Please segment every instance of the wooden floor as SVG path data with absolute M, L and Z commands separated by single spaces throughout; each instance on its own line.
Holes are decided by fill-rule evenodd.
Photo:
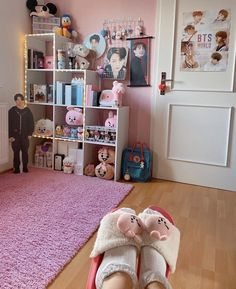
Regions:
M 181 232 L 181 243 L 176 272 L 170 277 L 170 281 L 174 289 L 236 289 L 236 192 L 232 192 L 172 182 L 155 180 L 149 183 L 137 183 L 132 191 L 125 200 L 121 203 L 120 207 L 133 207 L 138 213 L 151 204 L 155 204 L 164 208 L 174 217 L 177 226 Z M 89 255 L 95 239 L 94 235 L 47 289 L 85 289 L 90 264 Z

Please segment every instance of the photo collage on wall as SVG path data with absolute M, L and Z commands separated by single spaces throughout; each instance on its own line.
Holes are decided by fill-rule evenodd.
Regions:
M 180 69 L 181 71 L 196 72 L 221 72 L 227 70 L 228 62 L 228 53 L 230 48 L 229 44 L 230 36 L 230 32 L 231 16 L 230 9 L 223 9 L 208 11 L 199 11 L 183 12 L 183 26 L 181 40 L 181 56 Z

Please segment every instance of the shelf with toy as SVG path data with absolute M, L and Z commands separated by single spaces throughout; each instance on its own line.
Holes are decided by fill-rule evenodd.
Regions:
M 83 142 L 87 144 L 98 145 L 103 145 L 107 146 L 116 147 L 116 144 L 112 143 L 100 142 L 94 141 L 90 141 L 86 140 Z
M 107 146 L 102 145 L 102 146 L 97 144 L 96 146 L 88 144 L 87 144 L 84 149 L 84 174 L 88 176 L 95 176 L 103 179 L 112 180 L 110 179 L 118 180 L 119 176 L 117 175 L 116 174 L 116 157 L 115 148 L 114 148 Z
M 54 122 L 55 126 L 54 137 L 56 138 L 60 138 L 64 140 L 74 140 L 78 142 L 82 142 L 83 138 L 83 124 L 84 118 L 83 109 L 79 107 L 71 106 L 66 106 L 60 107 L 62 106 L 58 106 L 56 107 L 55 108 L 55 115 Z
M 82 143 L 84 141 L 81 139 L 71 138 L 57 137 L 55 135 L 54 139 L 59 141 L 63 141 L 74 142 Z

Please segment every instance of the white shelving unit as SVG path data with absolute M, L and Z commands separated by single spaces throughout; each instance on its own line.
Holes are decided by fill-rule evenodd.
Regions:
M 32 102 L 28 101 L 27 104 L 30 108 L 34 116 L 35 121 L 44 118 L 48 118 L 53 121 L 54 130 L 52 137 L 39 137 L 33 136 L 30 146 L 29 161 L 32 166 L 34 165 L 34 154 L 36 145 L 48 141 L 52 142 L 53 150 L 53 161 L 54 155 L 58 153 L 59 147 L 65 144 L 70 148 L 75 148 L 83 150 L 82 158 L 81 162 L 84 168 L 87 164 L 92 163 L 97 164 L 99 163 L 97 154 L 100 147 L 107 147 L 114 148 L 115 152 L 114 180 L 118 180 L 120 177 L 122 150 L 127 147 L 128 141 L 129 111 L 129 107 L 124 107 L 116 108 L 112 107 L 76 106 L 82 108 L 84 117 L 83 125 L 83 129 L 89 125 L 104 126 L 104 121 L 108 116 L 108 112 L 111 111 L 117 115 L 116 134 L 116 139 L 115 143 L 98 142 L 86 140 L 84 134 L 82 140 L 74 139 L 62 138 L 55 136 L 55 126 L 58 124 L 65 125 L 65 115 L 67 111 L 67 105 L 56 103 L 56 94 L 55 89 L 57 81 L 70 82 L 74 76 L 84 78 L 84 92 L 86 84 L 91 84 L 100 88 L 100 79 L 95 71 L 70 69 L 57 70 L 57 58 L 56 53 L 58 49 L 65 49 L 66 43 L 71 40 L 64 37 L 58 36 L 53 33 L 47 34 L 30 34 L 25 36 L 25 97 L 29 101 L 29 84 L 48 84 L 53 85 L 53 98 L 52 102 Z M 44 55 L 53 56 L 53 62 L 54 64 L 52 69 L 36 69 L 28 68 L 28 49 L 31 49 L 43 52 Z

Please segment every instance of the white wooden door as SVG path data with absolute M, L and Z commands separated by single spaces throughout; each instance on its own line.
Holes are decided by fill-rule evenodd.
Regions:
M 155 76 L 154 95 L 152 102 L 151 145 L 153 152 L 153 176 L 162 179 L 236 191 L 236 124 L 235 111 L 236 103 L 235 82 L 236 0 L 219 1 L 205 0 L 192 1 L 188 0 L 157 0 L 157 25 L 155 67 L 153 72 Z M 194 24 L 196 32 L 192 38 L 190 47 L 194 52 L 195 60 L 199 65 L 186 66 L 183 62 L 188 54 L 180 48 L 188 36 L 185 29 L 187 25 L 193 25 L 193 11 L 202 11 L 202 26 Z M 225 52 L 218 51 L 221 57 L 222 68 L 216 69 L 207 67 L 207 57 L 212 66 L 211 57 L 213 52 L 217 52 L 214 45 L 221 45 L 221 41 L 216 42 L 216 34 L 219 30 L 227 33 L 226 45 L 229 51 Z M 168 88 L 165 95 L 161 95 L 158 88 L 161 78 L 161 72 L 167 72 L 167 79 L 173 79 L 173 82 L 167 82 Z M 216 19 L 220 10 L 228 10 L 227 23 Z

